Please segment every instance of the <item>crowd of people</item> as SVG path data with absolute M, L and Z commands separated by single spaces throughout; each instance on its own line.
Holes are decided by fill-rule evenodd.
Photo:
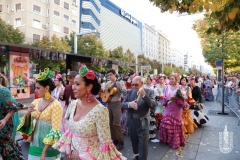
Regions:
M 88 68 L 83 64 L 79 67 L 79 71 L 70 71 L 67 75 L 68 84 L 66 85 L 62 75 L 58 74 L 53 77 L 51 70 L 47 69 L 37 75 L 34 83 L 35 87 L 36 98 L 28 108 L 27 112 L 20 121 L 16 112 L 24 106 L 14 100 L 7 86 L 7 80 L 2 74 L 0 76 L 0 152 L 2 159 L 24 159 L 20 146 L 15 142 L 15 138 L 16 131 L 21 134 L 26 141 L 30 143 L 30 147 L 28 153 L 28 160 L 38 160 L 72 159 L 91 160 L 95 159 L 104 160 L 119 159 L 123 160 L 126 159 L 120 152 L 124 145 L 124 135 L 129 135 L 135 160 L 147 160 L 148 154 L 148 141 L 154 139 L 159 139 L 160 143 L 165 143 L 174 148 L 178 148 L 185 145 L 185 138 L 208 121 L 208 117 L 202 112 L 202 109 L 204 100 L 210 101 L 214 100 L 212 89 L 216 82 L 208 76 L 197 76 L 197 77 L 175 74 L 167 75 L 162 74 L 143 77 L 133 73 L 118 75 L 114 69 L 109 69 L 106 75 L 98 74 Z

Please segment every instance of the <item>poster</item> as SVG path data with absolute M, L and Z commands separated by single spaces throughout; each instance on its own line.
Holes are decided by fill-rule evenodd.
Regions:
M 10 85 L 9 83 L 10 89 L 12 94 L 15 99 L 21 99 L 30 98 L 30 94 L 29 73 L 29 54 L 25 53 L 15 52 L 10 52 Z

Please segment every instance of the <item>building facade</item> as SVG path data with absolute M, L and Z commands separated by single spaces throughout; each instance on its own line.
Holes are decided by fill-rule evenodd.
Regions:
M 156 30 L 155 31 L 155 26 L 150 26 L 145 23 L 143 24 L 142 35 L 142 49 L 144 53 L 145 57 L 147 57 L 152 60 L 154 59 L 158 61 L 160 61 L 158 54 L 158 34 Z
M 72 32 L 79 32 L 79 1 L 75 0 L 20 0 L 16 1 L 2 0 L 0 2 L 0 17 L 8 24 L 12 25 L 16 28 L 18 28 L 21 32 L 25 33 L 25 42 L 30 43 L 40 39 L 44 36 L 48 36 L 50 37 L 54 35 L 54 34 L 58 37 L 62 37 L 68 35 Z
M 158 59 L 160 62 L 165 64 L 170 63 L 170 41 L 164 33 L 160 31 L 157 32 L 158 38 Z
M 180 50 L 177 49 L 173 47 L 170 48 L 169 62 L 172 64 L 173 64 L 178 67 L 183 67 L 184 69 L 184 53 Z
M 133 52 L 136 53 L 141 51 L 142 39 L 141 35 L 142 33 L 142 23 L 135 18 L 127 12 L 108 0 L 83 0 L 80 9 L 80 15 L 81 19 L 80 26 L 80 30 L 83 31 L 97 30 L 99 37 L 103 43 L 104 48 L 108 50 L 112 50 L 122 45 L 124 52 L 128 49 Z M 87 7 L 88 5 L 88 12 L 83 12 Z

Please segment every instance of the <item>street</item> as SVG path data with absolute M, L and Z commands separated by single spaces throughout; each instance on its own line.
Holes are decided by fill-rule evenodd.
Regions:
M 193 133 L 187 138 L 187 142 L 182 151 L 180 150 L 170 148 L 169 146 L 161 143 L 154 143 L 149 140 L 149 149 L 148 160 L 155 160 L 153 159 L 160 160 L 240 160 L 240 126 L 237 125 L 238 119 L 234 114 L 230 114 L 225 116 L 212 114 L 207 114 L 210 120 L 207 124 L 200 128 L 195 129 L 194 133 Z M 233 132 L 233 149 L 230 153 L 226 154 L 220 152 L 219 147 L 219 132 L 223 132 L 225 125 L 227 125 L 227 130 Z M 130 160 L 133 158 L 133 154 L 130 140 L 129 136 L 125 136 L 124 147 L 120 152 L 126 157 Z M 211 102 L 206 102 L 204 108 L 204 113 L 212 113 L 211 111 L 221 110 L 221 104 L 215 101 Z M 26 159 L 27 159 L 28 148 L 28 144 L 25 142 L 21 142 L 23 153 Z M 229 113 L 229 110 L 226 106 L 225 111 Z M 216 89 L 214 89 L 214 93 L 216 96 Z M 17 138 L 21 137 L 19 134 Z

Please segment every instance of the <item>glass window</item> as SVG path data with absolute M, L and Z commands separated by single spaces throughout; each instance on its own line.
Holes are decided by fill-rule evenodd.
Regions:
M 63 17 L 64 21 L 69 22 L 69 16 L 68 15 L 64 15 L 64 19 Z
M 60 5 L 60 0 L 54 0 L 54 2 L 55 4 Z
M 21 3 L 15 5 L 16 11 L 16 12 L 20 12 L 21 10 Z
M 37 28 L 41 28 L 41 22 L 37 20 L 34 19 L 33 22 L 33 27 Z
M 75 26 L 76 26 L 76 21 L 74 20 L 72 20 L 72 25 Z
M 21 18 L 17 18 L 16 20 L 15 18 L 15 26 L 18 27 L 16 26 L 21 26 Z
M 39 6 L 33 5 L 33 12 L 39 14 L 41 13 L 41 8 Z
M 60 18 L 60 12 L 56 11 L 54 11 L 54 17 L 56 18 Z
M 64 32 L 64 33 L 69 34 L 69 28 L 65 27 L 63 28 Z
M 33 42 L 38 41 L 40 41 L 40 35 L 34 34 L 33 35 Z
M 74 9 L 72 9 L 72 14 L 75 15 L 76 15 L 76 10 Z
M 57 24 L 53 24 L 53 30 L 59 32 L 60 32 L 60 25 Z
M 65 2 L 64 3 L 64 8 L 69 10 L 69 4 Z

